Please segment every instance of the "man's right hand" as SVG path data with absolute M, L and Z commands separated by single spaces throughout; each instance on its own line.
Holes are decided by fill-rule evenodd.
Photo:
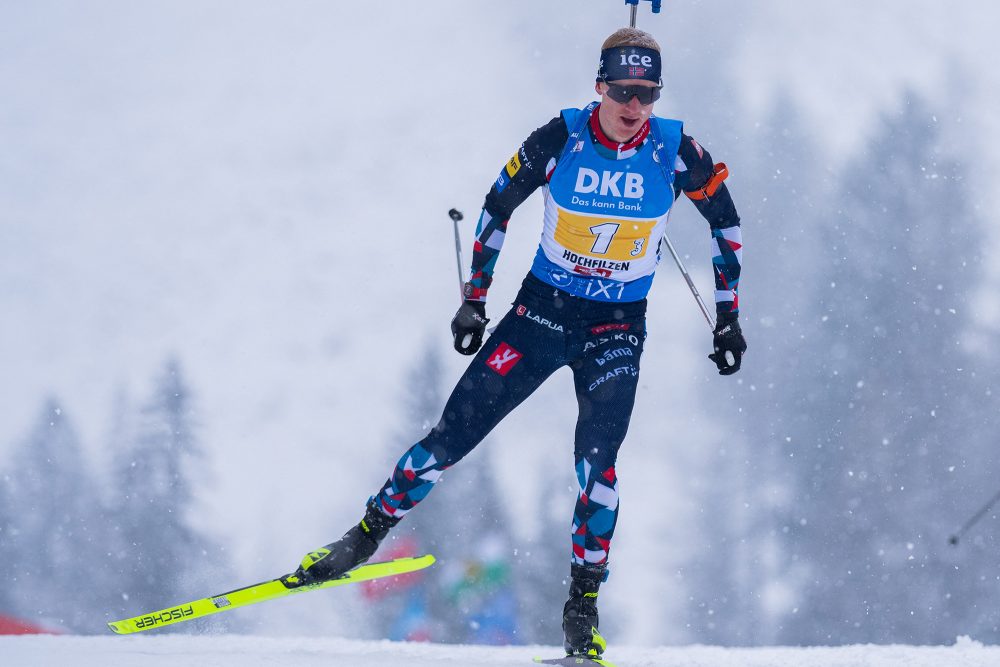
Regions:
M 454 348 L 460 353 L 466 355 L 474 355 L 481 347 L 486 326 L 489 321 L 485 315 L 485 302 L 466 300 L 458 310 L 451 323 L 451 330 L 454 337 Z

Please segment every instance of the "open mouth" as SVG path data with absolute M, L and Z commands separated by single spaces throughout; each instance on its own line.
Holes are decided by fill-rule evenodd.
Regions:
M 620 120 L 625 127 L 629 129 L 638 129 L 639 125 L 641 124 L 642 120 L 641 118 L 629 118 L 624 116 L 620 116 Z

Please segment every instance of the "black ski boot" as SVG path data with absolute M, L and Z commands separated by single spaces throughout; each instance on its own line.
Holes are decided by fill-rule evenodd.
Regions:
M 599 623 L 597 605 L 598 589 L 607 576 L 606 566 L 572 564 L 571 569 L 572 580 L 570 586 L 569 598 L 564 607 L 563 618 L 563 627 L 565 638 L 564 645 L 568 655 L 580 655 L 590 657 L 600 657 L 606 648 L 606 642 L 598 631 Z
M 283 583 L 290 588 L 318 583 L 338 578 L 348 571 L 368 561 L 390 530 L 401 519 L 388 516 L 379 509 L 374 498 L 367 503 L 365 515 L 360 523 L 349 530 L 337 541 L 304 555 L 301 563 L 294 573 L 282 578 Z

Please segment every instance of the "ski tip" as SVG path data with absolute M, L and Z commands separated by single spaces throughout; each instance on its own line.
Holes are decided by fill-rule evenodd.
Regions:
M 112 632 L 119 635 L 124 634 L 128 634 L 128 631 L 124 627 L 120 625 L 120 622 L 108 622 L 107 625 Z

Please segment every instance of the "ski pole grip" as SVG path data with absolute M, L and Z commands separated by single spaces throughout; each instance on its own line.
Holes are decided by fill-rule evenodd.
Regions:
M 652 7 L 652 13 L 658 13 L 660 12 L 662 0 L 650 0 Z M 639 0 L 625 0 L 625 5 L 631 5 L 637 7 L 639 3 Z
M 456 222 L 463 221 L 464 217 L 462 213 L 456 209 L 452 208 L 448 212 L 449 217 Z

